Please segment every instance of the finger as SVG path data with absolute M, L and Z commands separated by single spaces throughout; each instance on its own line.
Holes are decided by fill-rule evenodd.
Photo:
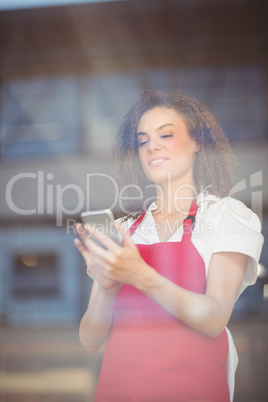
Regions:
M 80 252 L 84 258 L 87 269 L 87 274 L 93 279 L 97 279 L 99 275 L 99 272 L 104 269 L 100 266 L 103 265 L 103 261 L 99 259 L 96 257 L 94 258 L 90 255 L 88 250 L 83 243 L 83 242 L 76 238 L 75 240 L 74 238 L 74 243 L 76 247 Z
M 89 239 L 93 240 L 94 243 L 103 248 L 105 248 L 105 245 L 100 241 L 99 237 L 99 233 L 95 227 L 95 226 L 88 223 L 84 225 L 84 232 L 83 230 L 80 237 L 82 236 L 84 242 L 86 242 L 90 245 L 92 245 L 92 243 L 86 241 Z
M 105 268 L 107 268 L 107 263 L 108 263 L 114 262 L 115 258 L 114 255 L 114 251 L 109 250 L 108 247 L 104 248 L 96 243 L 93 239 L 89 238 L 86 239 L 86 244 L 91 254 L 94 264 L 97 263 L 103 266 L 105 262 Z M 105 246 L 109 243 L 103 244 L 107 241 L 106 240 L 105 238 L 103 242 L 103 237 L 108 238 L 113 244 L 114 242 L 105 235 L 94 234 L 94 238 L 95 237 Z
M 87 268 L 86 272 L 89 277 L 93 280 L 95 280 L 95 276 L 94 276 L 92 267 L 91 266 L 87 266 Z
M 103 233 L 99 233 L 95 228 L 90 228 L 91 230 L 92 235 L 98 239 L 104 246 L 107 250 L 112 252 L 114 253 L 118 252 L 121 248 L 122 247 L 107 235 Z
M 96 250 L 93 245 L 97 243 L 92 243 L 93 232 L 94 228 L 92 225 L 88 224 L 82 224 L 78 223 L 77 225 L 76 223 L 76 229 L 79 236 L 88 249 Z
M 76 247 L 81 254 L 84 259 L 87 266 L 92 266 L 93 264 L 93 262 L 88 250 L 83 243 L 83 242 L 76 238 L 74 239 L 74 243 Z
M 110 272 L 111 274 L 111 267 L 108 262 L 107 262 L 101 258 L 97 256 L 96 255 L 93 259 L 94 269 L 94 271 L 99 271 L 97 272 L 103 276 L 105 276 L 109 275 Z
M 77 224 L 76 225 L 76 229 L 77 233 L 82 240 L 85 241 L 85 240 L 88 236 L 89 232 L 88 234 L 88 228 L 84 225 L 80 223 L 79 223 Z
M 117 222 L 115 222 L 116 230 L 117 228 L 118 232 L 122 235 L 122 241 L 124 246 L 127 246 L 132 248 L 135 247 L 135 244 L 132 239 L 128 231 L 122 226 Z

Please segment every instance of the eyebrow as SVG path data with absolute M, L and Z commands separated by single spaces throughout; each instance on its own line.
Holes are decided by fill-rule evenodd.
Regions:
M 170 123 L 166 123 L 162 125 L 157 128 L 156 131 L 159 131 L 166 127 L 170 126 L 175 127 L 174 124 Z M 139 135 L 145 135 L 148 133 L 144 132 L 139 132 L 136 134 L 138 138 Z

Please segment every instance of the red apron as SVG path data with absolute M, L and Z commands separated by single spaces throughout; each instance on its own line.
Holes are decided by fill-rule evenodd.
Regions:
M 134 287 L 124 284 L 116 298 L 113 323 L 106 348 L 94 402 L 200 402 L 230 402 L 226 371 L 226 364 L 228 349 L 228 341 L 225 329 L 218 337 L 212 338 L 190 328 L 171 315 L 159 305 Z M 206 276 L 204 263 L 200 255 L 191 241 L 192 229 L 192 219 L 188 217 L 184 222 L 184 232 L 181 242 L 162 242 L 149 245 L 137 245 L 141 255 L 146 262 L 162 275 L 178 285 L 193 292 L 204 294 L 206 289 Z M 144 213 L 130 228 L 130 234 L 133 234 L 145 215 Z M 196 217 L 197 205 L 193 203 L 188 216 Z

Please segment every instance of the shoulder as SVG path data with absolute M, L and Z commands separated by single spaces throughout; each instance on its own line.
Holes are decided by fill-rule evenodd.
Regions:
M 222 198 L 218 198 L 212 195 L 207 196 L 199 197 L 199 206 L 201 215 L 205 216 L 209 220 L 224 226 L 228 225 L 229 226 L 231 225 L 230 229 L 241 228 L 242 231 L 246 229 L 252 230 L 257 233 L 261 231 L 261 223 L 259 218 L 256 213 L 255 213 L 242 202 L 234 198 L 229 196 Z
M 197 201 L 199 208 L 199 219 L 204 221 L 206 226 L 210 225 L 210 232 L 206 235 L 202 237 L 207 247 L 210 251 L 209 254 L 220 252 L 236 252 L 244 254 L 250 257 L 248 263 L 246 271 L 240 291 L 240 294 L 245 287 L 255 282 L 257 275 L 257 266 L 260 256 L 264 240 L 261 231 L 261 224 L 260 220 L 256 214 L 242 202 L 231 197 L 220 198 L 210 195 L 206 196 L 201 196 Z

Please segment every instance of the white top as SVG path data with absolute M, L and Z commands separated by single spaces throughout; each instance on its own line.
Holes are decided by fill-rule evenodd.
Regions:
M 257 269 L 262 247 L 264 241 L 261 231 L 261 226 L 260 221 L 256 214 L 254 213 L 241 202 L 230 197 L 220 199 L 213 195 L 200 193 L 197 198 L 198 211 L 197 211 L 194 229 L 192 233 L 192 242 L 204 260 L 206 272 L 207 273 L 211 257 L 213 253 L 222 251 L 237 252 L 245 254 L 250 257 L 243 281 L 239 292 L 239 296 L 247 286 L 255 283 L 257 278 Z M 157 228 L 151 212 L 157 207 L 154 201 L 148 209 L 144 218 L 136 230 L 132 237 L 133 241 L 137 244 L 152 244 L 160 242 L 157 232 Z M 227 374 L 231 401 L 233 400 L 235 371 L 238 363 L 237 353 L 230 333 L 226 327 L 227 331 L 229 344 L 229 349 L 227 365 Z M 181 242 L 183 231 L 183 226 L 180 226 L 177 230 L 168 240 L 170 242 Z M 127 230 L 134 223 L 134 219 L 132 217 L 121 223 Z

